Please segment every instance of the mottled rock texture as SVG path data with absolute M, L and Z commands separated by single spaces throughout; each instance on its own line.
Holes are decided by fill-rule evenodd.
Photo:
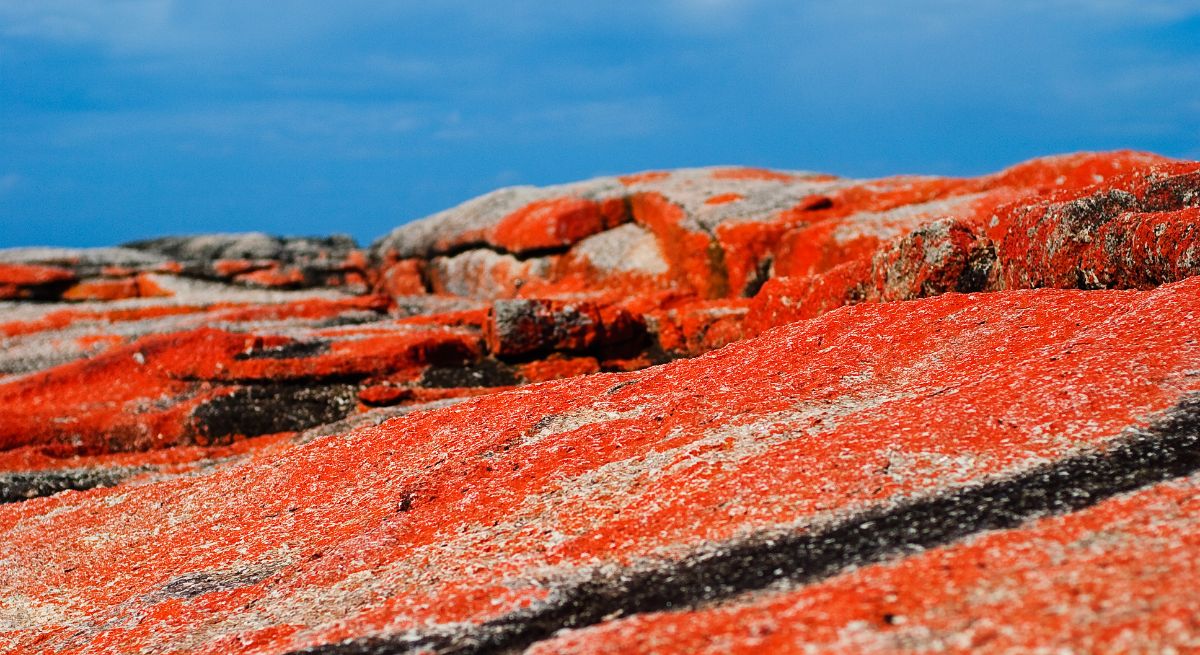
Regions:
M 734 167 L 648 172 L 552 187 L 503 189 L 398 228 L 363 250 L 348 239 L 237 234 L 163 238 L 100 249 L 0 249 L 0 653 L 227 653 L 340 655 L 421 652 L 1190 652 L 1200 643 L 1200 163 L 1117 151 L 1041 158 L 980 178 L 900 177 L 871 180 Z

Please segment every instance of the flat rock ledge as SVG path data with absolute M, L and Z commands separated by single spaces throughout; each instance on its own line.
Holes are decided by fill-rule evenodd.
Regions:
M 97 249 L 19 248 L 0 252 L 0 653 L 381 655 L 396 653 L 1186 652 L 1200 650 L 1200 293 L 1200 164 L 1131 151 L 1042 157 L 981 178 L 904 176 L 862 181 L 815 173 L 728 167 L 646 172 L 556 186 L 505 188 L 396 229 L 364 248 L 347 237 L 278 237 L 255 233 L 168 237 Z

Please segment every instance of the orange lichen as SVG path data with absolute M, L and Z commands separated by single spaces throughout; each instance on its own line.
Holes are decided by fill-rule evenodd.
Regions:
M 737 168 L 718 169 L 712 172 L 712 178 L 719 180 L 751 180 L 781 182 L 792 182 L 797 178 L 793 174 L 759 168 L 743 167 Z
M 666 171 L 650 171 L 635 174 L 620 176 L 617 178 L 620 183 L 626 186 L 655 182 L 664 180 L 669 178 L 671 174 Z
M 737 193 L 726 193 L 712 196 L 705 200 L 705 204 L 710 205 L 721 205 L 739 201 L 744 199 L 744 195 Z
M 11 562 L 0 649 L 65 655 L 145 651 L 287 653 L 370 635 L 398 648 L 496 638 L 501 648 L 554 652 L 760 652 L 812 646 L 833 651 L 909 647 L 1018 650 L 1049 644 L 1085 650 L 1194 642 L 1195 478 L 1114 483 L 1111 499 L 1074 513 L 973 528 L 936 543 L 899 541 L 888 558 L 807 567 L 806 552 L 784 553 L 790 573 L 754 553 L 852 521 L 870 542 L 873 521 L 915 501 L 934 503 L 1090 454 L 1105 458 L 1128 439 L 1157 438 L 1159 421 L 1200 395 L 1195 315 L 1200 303 L 1200 164 L 1124 152 L 1041 159 L 978 178 L 897 177 L 863 182 L 745 168 L 645 174 L 572 185 L 573 193 L 524 205 L 472 203 L 441 232 L 427 221 L 376 248 L 300 265 L 289 257 L 121 267 L 0 267 L 0 290 L 72 307 L 20 302 L 0 328 L 0 467 L 8 486 L 39 479 L 0 510 L 0 561 Z M 714 583 L 691 600 L 624 604 L 645 571 L 694 572 L 742 548 L 747 595 Z M 1192 457 L 1164 448 L 1153 457 Z

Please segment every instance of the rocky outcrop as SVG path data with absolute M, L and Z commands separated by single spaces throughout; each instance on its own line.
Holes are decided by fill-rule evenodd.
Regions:
M 864 181 L 807 173 L 729 167 L 645 173 L 545 188 L 504 189 L 395 230 L 363 251 L 347 240 L 234 235 L 167 238 L 104 249 L 0 250 L 0 469 L 1 651 L 63 653 L 693 652 L 979 650 L 1167 651 L 1200 644 L 1194 558 L 1200 460 L 1200 164 L 1126 152 L 1048 157 L 975 179 L 903 177 Z

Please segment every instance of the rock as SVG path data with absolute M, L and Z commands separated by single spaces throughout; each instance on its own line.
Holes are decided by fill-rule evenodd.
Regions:
M 393 297 L 402 296 L 419 296 L 427 292 L 423 274 L 423 266 L 421 260 L 407 259 L 388 264 L 379 274 L 380 280 L 378 284 L 381 291 Z
M 151 275 L 143 273 L 128 277 L 90 279 L 79 282 L 60 294 L 61 300 L 82 301 L 110 301 L 143 297 L 163 297 L 172 295 L 171 291 L 164 289 Z
M 485 335 L 489 351 L 501 356 L 516 356 L 551 350 L 584 351 L 594 345 L 603 329 L 598 308 L 588 303 L 557 302 L 545 300 L 500 300 L 495 302 L 490 313 Z
M 74 282 L 77 276 L 71 271 L 57 267 L 21 264 L 0 264 L 0 300 L 43 299 L 55 297 Z
M 24 247 L 18 248 L 0 249 L 0 262 L 11 264 L 28 264 L 63 267 L 79 271 L 86 276 L 94 276 L 109 268 L 135 269 L 152 267 L 166 263 L 168 259 L 160 255 L 122 247 L 90 248 Z
M 310 261 L 342 259 L 357 247 L 350 237 L 341 235 L 330 237 L 294 237 L 280 238 L 260 233 L 244 233 L 240 234 L 219 234 L 160 238 L 124 244 L 122 247 L 162 255 L 173 261 L 216 262 L 234 260 L 271 260 L 293 263 Z
M 446 257 L 434 257 L 426 270 L 431 290 L 435 293 L 485 300 L 515 297 L 528 281 L 549 276 L 549 271 L 555 267 L 555 258 L 543 257 L 522 260 L 512 255 L 498 253 L 485 249 L 477 249 Z
M 1091 288 L 1147 288 L 1168 281 L 1200 273 L 1200 231 L 1194 218 L 1200 205 L 1200 174 L 1187 164 L 1162 165 L 1149 175 L 1129 174 L 1117 177 L 1102 189 L 1083 194 L 1068 194 L 1065 200 L 1005 206 L 989 226 L 998 244 L 1005 288 L 1040 286 Z
M 407 652 L 729 652 L 914 650 L 1184 652 L 1199 641 L 1194 559 L 1200 504 L 1200 164 L 1120 151 L 1040 158 L 982 178 L 897 177 L 871 180 L 733 167 L 646 172 L 551 187 L 503 189 L 395 230 L 362 252 L 348 238 L 280 238 L 260 234 L 172 237 L 101 249 L 0 250 L 0 563 L 0 651 L 19 653 L 233 652 L 324 655 Z
M 623 200 L 619 198 L 598 202 L 581 198 L 563 197 L 532 202 L 501 219 L 487 239 L 490 243 L 511 253 L 522 255 L 532 252 L 550 250 L 572 245 L 589 236 L 617 226 L 627 220 L 627 209 Z
M 367 268 L 365 256 L 348 236 L 322 238 L 292 237 L 279 238 L 259 233 L 168 237 L 130 243 L 118 248 L 73 249 L 41 247 L 0 250 L 0 299 L 81 300 L 111 300 L 169 294 L 154 276 L 169 275 L 262 288 L 292 289 L 326 287 L 341 287 L 356 294 L 367 290 Z M 35 287 L 20 287 L 5 280 L 24 269 L 26 277 L 40 267 L 44 276 L 52 269 L 61 271 L 55 281 L 46 280 Z M 79 285 L 68 284 L 80 280 Z
M 596 276 L 641 274 L 650 279 L 656 279 L 668 273 L 669 269 L 657 240 L 651 232 L 637 224 L 626 224 L 583 239 L 570 254 L 582 264 L 589 267 Z

